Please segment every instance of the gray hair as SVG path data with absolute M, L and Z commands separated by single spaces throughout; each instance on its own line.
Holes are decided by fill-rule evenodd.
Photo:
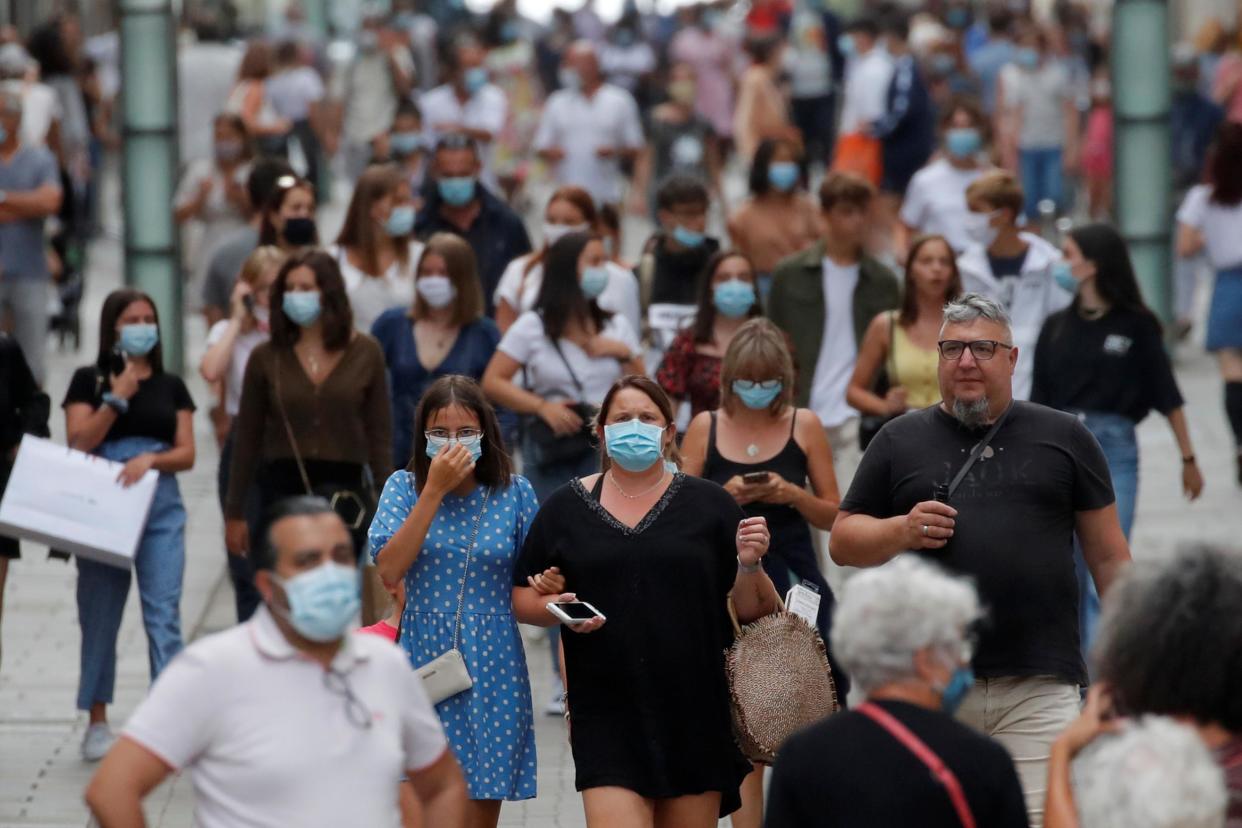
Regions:
M 910 554 L 903 554 L 881 567 L 860 572 L 847 581 L 834 615 L 831 642 L 834 654 L 855 683 L 865 692 L 915 675 L 914 656 L 920 650 L 931 648 L 956 657 L 966 642 L 967 628 L 982 616 L 978 595 L 971 581 L 949 575 L 939 567 Z
M 1007 338 L 1012 338 L 1012 327 L 1010 315 L 1001 303 L 980 294 L 974 293 L 967 293 L 945 304 L 943 311 L 943 322 L 941 330 L 949 324 L 968 324 L 982 318 L 1005 327 Z
M 1151 716 L 1130 723 L 1119 734 L 1103 736 L 1086 748 L 1073 765 L 1075 801 L 1083 828 L 1222 828 L 1225 824 L 1227 794 L 1223 774 L 1197 733 L 1189 727 L 1168 718 Z

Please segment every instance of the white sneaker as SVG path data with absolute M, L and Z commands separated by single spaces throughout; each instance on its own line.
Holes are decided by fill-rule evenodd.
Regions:
M 84 760 L 90 762 L 96 762 L 103 758 L 114 743 L 116 739 L 107 723 L 96 723 L 88 726 L 81 745 L 81 753 Z
M 554 691 L 545 708 L 545 714 L 549 716 L 563 716 L 565 711 L 564 690 L 559 678 L 554 683 Z

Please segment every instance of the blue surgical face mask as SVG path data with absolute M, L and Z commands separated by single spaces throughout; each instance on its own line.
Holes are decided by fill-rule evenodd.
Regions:
M 321 312 L 320 295 L 318 291 L 285 292 L 282 302 L 282 310 L 290 320 L 301 327 L 306 327 L 314 323 L 319 317 Z
M 400 205 L 393 207 L 385 223 L 385 232 L 392 237 L 400 237 L 408 235 L 413 229 L 416 217 L 415 208 L 411 205 Z
M 475 181 L 473 177 L 466 176 L 464 177 L 452 177 L 438 179 L 437 186 L 440 197 L 451 206 L 462 206 L 468 203 L 475 197 Z
M 484 67 L 480 66 L 466 70 L 463 76 L 463 80 L 464 86 L 468 93 L 472 95 L 487 85 L 489 79 L 488 70 Z
M 408 156 L 418 151 L 422 145 L 422 135 L 417 132 L 395 132 L 390 135 L 389 142 L 393 153 L 398 156 Z
M 739 279 L 731 279 L 714 286 L 713 291 L 713 303 L 717 311 L 727 318 L 737 319 L 746 315 L 754 305 L 756 300 L 756 294 L 754 286 L 750 283 Z
M 799 176 L 799 169 L 797 164 L 793 162 L 772 162 L 768 171 L 768 179 L 771 186 L 780 192 L 785 193 L 790 192 L 798 182 Z
M 558 75 L 560 86 L 567 90 L 576 92 L 580 90 L 582 85 L 580 74 L 574 69 L 566 67 L 559 70 Z
M 783 389 L 783 383 L 778 380 L 759 383 L 749 380 L 735 380 L 732 384 L 732 390 L 747 408 L 754 410 L 761 410 L 767 408 L 781 393 Z
M 443 437 L 427 436 L 426 453 L 428 457 L 434 459 L 440 451 L 453 444 L 460 444 L 468 450 L 471 456 L 472 462 L 477 463 L 481 457 L 483 436 L 481 434 L 476 436 L 464 439 Z
M 1022 47 L 1017 50 L 1015 54 L 1015 62 L 1021 67 L 1028 69 L 1032 69 L 1037 68 L 1040 62 L 1040 54 L 1034 49 L 1027 47 Z
M 971 127 L 951 128 L 945 132 L 945 145 L 948 152 L 956 158 L 963 159 L 972 157 L 978 153 L 982 146 L 982 138 L 978 129 Z
M 418 278 L 415 284 L 416 291 L 428 305 L 435 309 L 444 308 L 451 304 L 456 297 L 456 289 L 449 277 L 440 275 L 426 275 Z
M 325 643 L 340 639 L 360 609 L 358 572 L 356 568 L 333 563 L 327 563 L 286 580 L 272 576 L 283 589 L 289 602 L 288 613 L 276 610 L 288 620 L 299 634 L 308 640 Z
M 120 330 L 119 345 L 123 352 L 132 357 L 140 357 L 145 356 L 152 351 L 159 341 L 159 329 L 154 323 L 137 323 L 122 326 Z
M 624 469 L 631 472 L 645 471 L 662 458 L 664 428 L 656 425 L 634 419 L 605 426 L 605 443 L 607 452 L 610 458 Z
M 607 269 L 602 266 L 588 266 L 583 269 L 580 282 L 583 293 L 587 299 L 595 299 L 602 294 L 608 284 L 609 276 Z
M 945 713 L 952 715 L 956 712 L 974 685 L 974 675 L 972 669 L 966 665 L 962 665 L 955 670 L 946 685 L 941 692 L 941 708 Z
M 844 57 L 849 57 L 855 54 L 855 44 L 852 36 L 848 34 L 841 34 L 837 40 L 838 49 Z
M 696 248 L 702 245 L 706 241 L 706 236 L 704 233 L 687 228 L 681 225 L 676 225 L 672 232 L 672 237 L 677 243 L 689 248 Z
M 1052 266 L 1052 274 L 1056 284 L 1069 293 L 1077 293 L 1079 286 L 1079 282 L 1074 278 L 1071 265 L 1065 260 L 1056 261 Z

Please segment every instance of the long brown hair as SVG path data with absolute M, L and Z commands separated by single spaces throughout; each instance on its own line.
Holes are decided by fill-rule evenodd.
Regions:
M 99 334 L 99 347 L 96 364 L 104 384 L 110 383 L 107 368 L 110 362 L 110 358 L 119 338 L 116 328 L 119 317 L 131 304 L 141 301 L 148 303 L 153 309 L 156 327 L 160 328 L 158 307 L 152 298 L 144 292 L 131 288 L 118 288 L 107 295 L 102 307 Z M 153 374 L 164 373 L 162 354 L 162 329 L 160 340 L 145 357 Z
M 668 442 L 664 454 L 664 459 L 673 462 L 680 468 L 681 458 L 675 436 L 676 423 L 674 407 L 666 392 L 653 380 L 644 375 L 633 374 L 620 377 L 611 387 L 603 399 L 596 417 L 595 428 L 600 439 L 600 464 L 601 472 L 607 472 L 611 466 L 611 459 L 608 455 L 603 435 L 603 430 L 614 399 L 619 392 L 625 389 L 634 389 L 646 395 L 656 406 L 665 420 L 668 429 L 673 429 L 673 439 Z
M 474 413 L 478 420 L 483 434 L 482 453 L 473 473 L 478 482 L 494 489 L 506 489 L 510 484 L 513 473 L 512 461 L 506 451 L 495 411 L 486 398 L 477 382 L 471 378 L 460 375 L 448 375 L 436 380 L 424 393 L 415 412 L 412 456 L 408 468 L 414 474 L 416 491 L 421 494 L 427 478 L 431 461 L 426 452 L 427 442 L 425 432 L 429 421 L 435 413 L 452 406 L 459 406 Z
M 343 225 L 336 240 L 336 244 L 359 254 L 364 266 L 363 272 L 372 277 L 380 277 L 379 247 L 386 230 L 372 218 L 371 212 L 376 202 L 395 193 L 406 181 L 392 165 L 376 165 L 365 170 L 356 182 Z M 392 238 L 395 255 L 403 270 L 408 267 L 410 236 Z
M 419 270 L 429 255 L 437 255 L 444 259 L 450 280 L 456 292 L 452 305 L 453 310 L 451 324 L 458 326 L 464 326 L 482 317 L 484 309 L 483 297 L 477 270 L 476 258 L 470 245 L 462 238 L 454 233 L 440 232 L 430 238 L 422 252 L 414 274 L 415 281 L 419 275 Z M 431 309 L 416 290 L 411 316 L 416 320 L 426 318 Z
M 917 236 L 912 243 L 906 261 L 902 302 L 897 321 L 902 326 L 914 325 L 918 315 L 918 304 L 913 274 L 914 263 L 921 249 L 930 242 L 938 241 L 944 244 L 949 251 L 952 271 L 952 277 L 946 289 L 942 304 L 952 301 L 962 294 L 963 286 L 961 277 L 952 247 L 944 236 L 932 234 Z
M 331 255 L 321 250 L 311 250 L 289 257 L 281 268 L 271 289 L 270 300 L 270 330 L 272 347 L 292 349 L 300 337 L 301 328 L 284 314 L 283 303 L 289 273 L 298 268 L 307 267 L 313 272 L 320 292 L 321 320 L 323 344 L 326 350 L 333 351 L 344 349 L 349 342 L 353 331 L 352 311 L 338 264 Z

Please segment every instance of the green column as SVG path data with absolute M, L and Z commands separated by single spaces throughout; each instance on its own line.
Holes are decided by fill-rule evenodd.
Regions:
M 126 283 L 153 296 L 159 313 L 165 363 L 169 372 L 184 372 L 184 325 L 177 228 L 172 210 L 178 169 L 176 25 L 171 0 L 119 0 L 121 53 L 122 183 Z
M 1112 94 L 1115 123 L 1114 146 L 1114 207 L 1118 229 L 1127 241 L 1144 298 L 1162 320 L 1172 321 L 1172 217 L 1173 213 L 1171 179 L 1169 19 L 1165 0 L 1117 0 L 1113 12 L 1111 47 Z

